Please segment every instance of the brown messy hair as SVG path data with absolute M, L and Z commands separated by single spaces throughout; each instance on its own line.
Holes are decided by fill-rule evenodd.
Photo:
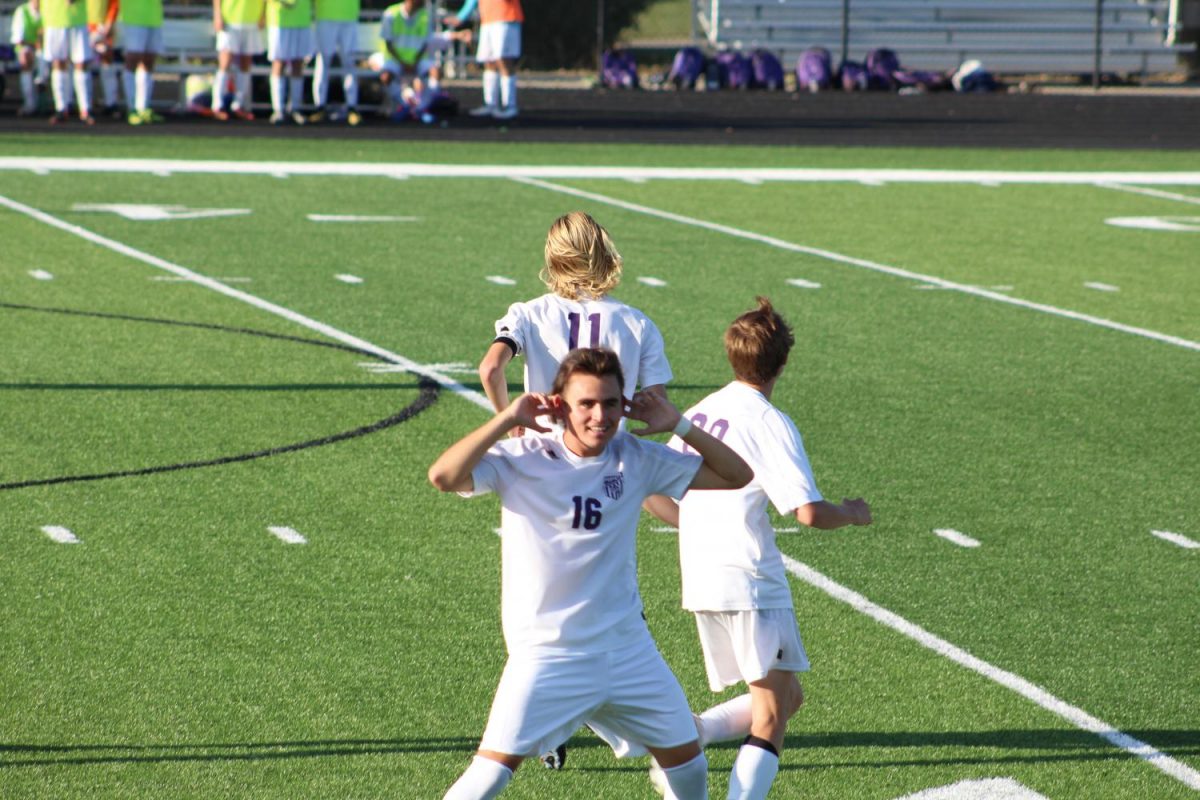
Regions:
M 611 291 L 620 281 L 623 261 L 605 229 L 586 213 L 576 211 L 559 217 L 551 226 L 545 243 L 544 266 L 539 275 L 549 290 L 568 299 L 599 298 Z
M 791 328 L 775 310 L 767 298 L 759 296 L 756 300 L 758 307 L 737 317 L 725 332 L 724 341 L 726 352 L 736 378 L 741 381 L 756 385 L 764 385 L 777 376 L 787 362 L 789 352 L 795 342 Z
M 576 374 L 586 374 L 601 378 L 608 375 L 615 376 L 622 395 L 624 390 L 624 377 L 619 358 L 614 351 L 604 348 L 578 348 L 569 352 L 561 362 L 552 386 L 551 394 L 561 395 L 570 378 Z

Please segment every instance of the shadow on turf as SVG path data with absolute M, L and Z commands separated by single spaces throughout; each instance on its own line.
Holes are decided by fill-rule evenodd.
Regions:
M 806 758 L 781 766 L 782 770 L 977 764 L 999 764 L 1106 760 L 1126 756 L 1098 736 L 1080 730 L 1024 729 L 962 732 L 882 732 L 791 734 L 786 738 L 786 749 L 796 751 L 835 750 L 861 750 L 866 758 L 816 762 Z M 159 763 L 205 761 L 251 761 L 459 751 L 467 755 L 477 747 L 477 736 L 406 739 L 362 739 L 157 745 L 153 744 L 91 744 L 69 745 L 39 744 L 0 744 L 0 769 L 41 766 L 80 766 L 121 763 Z M 1200 730 L 1143 730 L 1125 732 L 1129 735 L 1180 756 L 1200 756 Z M 1003 752 L 978 756 L 947 754 L 923 758 L 886 759 L 883 750 L 909 750 L 927 748 L 985 748 Z M 578 767 L 582 771 L 601 772 L 645 769 L 641 759 L 601 766 Z M 567 745 L 572 750 L 608 749 L 605 743 L 592 735 L 575 736 Z M 709 749 L 736 749 L 736 741 L 713 745 Z

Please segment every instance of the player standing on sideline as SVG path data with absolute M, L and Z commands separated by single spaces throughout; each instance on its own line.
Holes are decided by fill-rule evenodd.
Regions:
M 520 0 L 467 0 L 455 15 L 446 18 L 446 23 L 456 27 L 468 21 L 478 2 L 480 10 L 480 29 L 476 61 L 484 65 L 483 78 L 483 105 L 468 112 L 473 116 L 489 116 L 501 120 L 513 119 L 518 115 L 517 92 L 517 62 L 521 55 L 521 35 L 524 16 Z
M 737 489 L 754 477 L 734 451 L 686 420 L 670 403 L 651 393 L 638 393 L 631 404 L 623 397 L 622 365 L 613 351 L 589 348 L 572 351 L 558 368 L 551 395 L 527 393 L 448 449 L 430 467 L 429 480 L 441 491 L 475 495 L 497 491 L 502 505 L 502 618 L 508 658 L 477 755 L 445 796 L 449 800 L 492 798 L 500 793 L 524 758 L 558 744 L 580 725 L 593 720 L 647 748 L 662 766 L 668 787 L 680 798 L 707 798 L 707 766 L 682 689 L 660 655 L 644 621 L 635 568 L 636 527 L 643 499 L 652 493 L 679 497 L 692 489 Z M 639 435 L 673 430 L 701 456 L 676 453 L 657 443 L 641 441 L 618 425 L 625 407 L 630 418 L 647 423 Z M 552 437 L 505 438 L 516 426 L 547 432 L 537 420 L 550 413 L 563 420 L 563 432 Z
M 55 112 L 50 119 L 51 125 L 66 122 L 72 99 L 72 77 L 80 120 L 87 125 L 95 125 L 91 112 L 91 86 L 87 69 L 93 55 L 87 28 L 87 9 L 85 0 L 44 0 L 42 8 L 44 37 L 43 46 L 44 57 L 51 61 L 51 83 Z
M 118 77 L 119 68 L 115 61 L 114 38 L 114 26 L 119 10 L 119 0 L 86 0 L 88 21 L 88 30 L 94 56 L 99 63 L 99 75 L 105 103 L 102 113 L 106 116 L 119 119 L 120 115 L 118 108 Z M 128 95 L 125 102 L 129 103 Z
M 496 337 L 479 364 L 479 375 L 485 392 L 497 412 L 507 408 L 509 401 L 506 367 L 515 355 L 525 356 L 524 385 L 526 392 L 548 392 L 561 360 L 575 347 L 606 347 L 617 353 L 622 365 L 624 386 L 630 398 L 637 388 L 667 397 L 664 386 L 672 377 L 662 336 L 655 324 L 641 311 L 607 296 L 621 280 L 623 261 L 605 229 L 588 214 L 576 211 L 559 217 L 548 230 L 544 251 L 544 267 L 539 276 L 550 292 L 535 299 L 512 304 L 505 316 L 495 323 Z
M 312 0 L 266 0 L 266 12 L 268 36 L 268 57 L 271 62 L 270 89 L 272 111 L 270 122 L 274 125 L 282 125 L 289 117 L 298 125 L 306 124 L 308 118 L 301 112 L 304 84 L 304 60 L 313 53 L 312 23 Z
M 163 0 L 120 0 L 121 39 L 124 50 L 126 83 L 127 121 L 132 125 L 138 125 L 163 122 L 163 118 L 151 109 L 156 58 L 163 48 Z
M 20 73 L 20 83 L 23 101 L 17 116 L 29 116 L 37 112 L 37 93 L 36 76 L 39 60 L 38 52 L 43 34 L 39 0 L 29 0 L 15 9 L 11 24 L 10 40 L 16 52 Z
M 838 506 L 823 499 L 816 486 L 800 435 L 792 420 L 769 401 L 794 343 L 793 332 L 767 299 L 760 297 L 756 309 L 738 316 L 724 334 L 725 348 L 736 379 L 684 413 L 694 426 L 708 431 L 741 455 L 756 473 L 753 482 L 736 492 L 691 492 L 676 506 L 668 497 L 651 499 L 652 510 L 667 521 L 678 523 L 684 609 L 694 612 L 711 689 L 716 693 L 745 680 L 750 692 L 703 712 L 698 721 L 702 743 L 746 737 L 733 766 L 728 798 L 742 800 L 764 798 L 777 773 L 787 722 L 804 701 L 797 674 L 810 667 L 798 630 L 786 571 L 767 512 L 768 503 L 807 526 L 825 530 L 872 523 L 870 508 L 862 499 L 846 499 Z M 673 439 L 670 447 L 687 452 L 690 443 Z
M 393 110 L 405 106 L 412 117 L 431 123 L 431 118 L 423 118 L 440 86 L 440 70 L 432 60 L 425 57 L 427 52 L 446 48 L 454 40 L 470 42 L 471 31 L 434 33 L 431 16 L 424 0 L 404 0 L 385 9 L 381 19 L 379 47 L 369 60 L 370 67 L 377 71 Z M 407 75 L 411 77 L 407 85 L 402 85 L 401 81 Z
M 212 101 L 212 116 L 221 121 L 227 121 L 231 115 L 223 109 L 223 99 L 230 71 L 236 64 L 235 95 L 231 113 L 242 120 L 253 120 L 251 70 L 253 57 L 263 52 L 261 31 L 265 23 L 265 0 L 213 0 L 214 30 L 217 36 L 218 64 L 213 84 Z
M 357 109 L 358 97 L 358 83 L 355 71 L 355 58 L 358 48 L 358 20 L 360 12 L 360 0 L 315 0 L 316 36 L 316 54 L 313 82 L 313 98 L 316 109 L 309 118 L 309 122 L 321 122 L 332 118 L 327 108 L 329 83 L 333 56 L 337 54 L 344 73 L 343 86 L 345 105 L 344 119 L 351 126 L 358 126 L 362 119 Z

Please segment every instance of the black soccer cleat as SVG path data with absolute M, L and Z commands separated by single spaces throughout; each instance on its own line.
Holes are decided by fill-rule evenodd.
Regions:
M 567 749 L 564 743 L 553 750 L 544 753 L 539 756 L 539 760 L 545 768 L 553 770 L 561 770 L 565 765 L 567 757 Z

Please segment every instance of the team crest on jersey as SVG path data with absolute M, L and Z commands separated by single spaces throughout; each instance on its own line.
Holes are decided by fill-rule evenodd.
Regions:
M 604 490 L 606 495 L 613 500 L 619 500 L 623 492 L 623 472 L 616 475 L 604 477 Z

